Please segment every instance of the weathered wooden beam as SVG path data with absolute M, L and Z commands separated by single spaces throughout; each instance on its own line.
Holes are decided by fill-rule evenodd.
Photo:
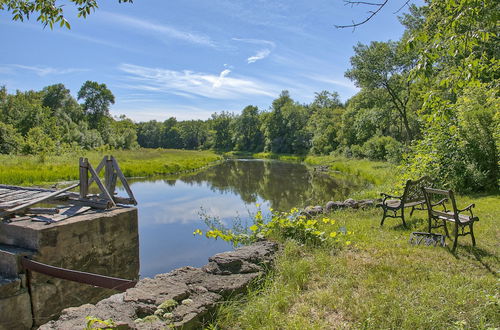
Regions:
M 106 198 L 107 199 L 111 202 L 113 207 L 116 206 L 116 205 L 112 197 L 102 182 L 90 163 L 88 163 L 88 167 L 90 174 L 91 172 L 92 177 L 97 184 L 99 188 Z
M 5 217 L 9 215 L 17 212 L 24 209 L 41 202 L 45 201 L 54 197 L 69 190 L 73 189 L 79 186 L 79 184 L 75 184 L 58 191 L 53 192 L 44 196 L 30 201 L 24 204 L 15 207 L 4 211 L 0 213 L 0 218 Z
M 84 198 L 87 196 L 88 192 L 88 160 L 85 158 L 80 158 L 79 161 L 79 171 L 80 191 L 80 198 Z
M 129 186 L 127 181 L 120 168 L 117 161 L 116 160 L 113 156 L 111 156 L 112 162 L 113 160 L 113 165 L 117 174 L 121 181 L 128 195 L 134 202 L 133 204 L 136 205 L 137 203 L 132 191 Z
M 43 214 L 52 215 L 57 214 L 59 213 L 59 209 L 55 208 L 28 208 L 24 210 L 25 215 L 26 214 Z

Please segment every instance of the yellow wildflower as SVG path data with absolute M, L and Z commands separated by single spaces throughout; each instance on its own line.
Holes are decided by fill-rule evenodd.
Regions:
M 193 235 L 198 235 L 196 234 L 201 235 L 203 234 L 201 230 L 200 229 L 196 229 L 193 233 Z
M 337 236 L 337 232 L 331 232 L 330 235 L 331 238 L 333 238 Z
M 347 245 L 351 245 L 351 241 L 346 241 L 345 244 Z

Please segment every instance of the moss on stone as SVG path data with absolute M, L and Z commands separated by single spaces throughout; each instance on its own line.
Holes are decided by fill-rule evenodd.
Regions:
M 178 305 L 178 302 L 173 299 L 169 299 L 167 300 L 166 300 L 161 304 L 158 307 L 158 309 L 160 309 L 164 311 L 165 312 L 172 310 L 174 308 Z

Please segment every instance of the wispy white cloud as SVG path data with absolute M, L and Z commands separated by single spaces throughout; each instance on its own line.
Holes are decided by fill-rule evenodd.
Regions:
M 219 78 L 213 83 L 212 87 L 215 88 L 220 88 L 222 86 L 224 78 L 232 71 L 228 69 L 224 69 L 219 75 Z
M 89 71 L 88 69 L 74 68 L 57 68 L 46 66 L 32 66 L 15 64 L 0 67 L 0 72 L 4 72 L 8 73 L 14 70 L 19 69 L 33 72 L 37 75 L 42 77 L 49 75 L 61 75 L 73 73 L 78 72 L 82 72 Z
M 151 33 L 157 33 L 159 36 L 166 37 L 204 46 L 215 47 L 216 45 L 214 41 L 210 39 L 210 37 L 200 34 L 184 31 L 178 28 L 169 25 L 159 24 L 148 21 L 124 15 L 108 12 L 103 12 L 107 20 L 130 27 L 134 29 L 141 29 Z
M 228 77 L 230 70 L 226 69 L 217 75 L 206 73 L 196 72 L 188 70 L 178 71 L 160 68 L 152 68 L 130 64 L 121 64 L 118 69 L 127 74 L 125 79 L 130 82 L 129 87 L 130 89 L 154 92 L 175 94 L 185 96 L 200 96 L 212 99 L 236 99 L 247 96 L 267 96 L 272 97 L 276 95 L 279 89 L 274 86 L 245 77 Z
M 275 48 L 277 46 L 274 42 L 266 40 L 260 39 L 238 38 L 232 38 L 232 40 L 248 43 L 267 46 L 268 48 L 261 49 L 254 55 L 247 58 L 247 63 L 249 64 L 254 63 L 259 60 L 261 60 L 267 57 L 271 54 L 271 50 Z
M 237 41 L 244 42 L 248 43 L 261 45 L 265 45 L 272 48 L 276 47 L 276 44 L 272 41 L 262 39 L 244 38 L 232 38 L 232 40 Z
M 259 60 L 261 60 L 267 57 L 272 52 L 268 49 L 264 49 L 259 51 L 255 55 L 250 57 L 247 59 L 247 63 L 253 63 Z
M 334 79 L 330 77 L 326 77 L 317 75 L 304 75 L 304 77 L 308 78 L 308 79 L 316 81 L 325 83 L 344 87 L 353 90 L 358 90 L 358 89 L 355 85 L 355 84 L 348 80 L 344 79 Z

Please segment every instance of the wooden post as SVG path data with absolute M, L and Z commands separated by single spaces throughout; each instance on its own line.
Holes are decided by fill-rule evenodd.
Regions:
M 114 196 L 113 176 L 114 173 L 113 162 L 108 156 L 107 156 L 105 156 L 106 161 L 105 168 L 105 185 L 107 189 L 111 196 Z
M 80 198 L 86 198 L 86 197 L 88 193 L 88 160 L 80 157 L 79 162 L 80 178 Z

